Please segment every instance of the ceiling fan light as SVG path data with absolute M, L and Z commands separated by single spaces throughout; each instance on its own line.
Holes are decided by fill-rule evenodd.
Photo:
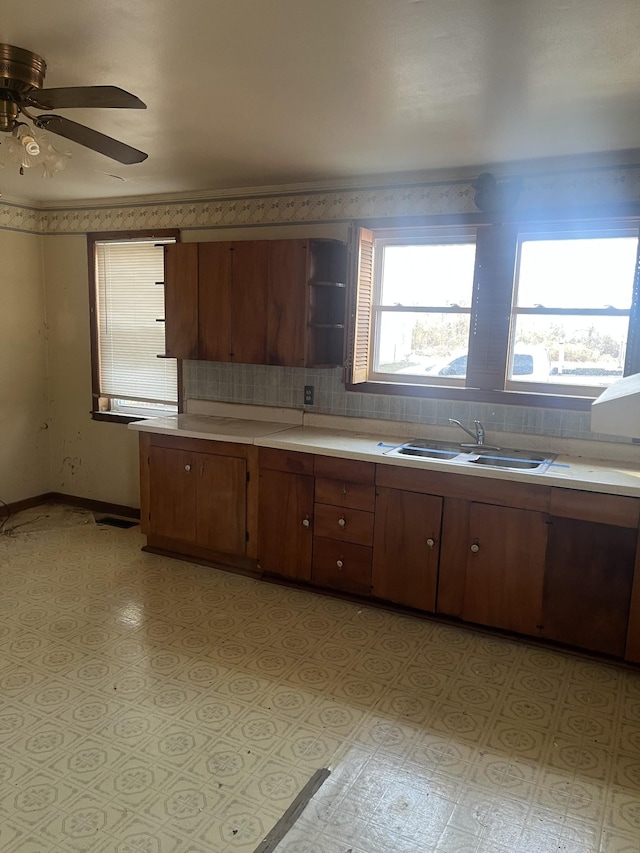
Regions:
M 51 144 L 47 134 L 37 129 L 33 129 L 25 123 L 21 122 L 15 126 L 11 134 L 4 142 L 9 158 L 19 165 L 21 174 L 27 169 L 33 166 L 40 166 L 43 177 L 51 177 L 64 168 L 70 156 L 67 152 L 59 152 Z
M 38 156 L 40 153 L 40 147 L 34 137 L 26 133 L 21 139 L 22 144 L 29 155 L 34 156 Z

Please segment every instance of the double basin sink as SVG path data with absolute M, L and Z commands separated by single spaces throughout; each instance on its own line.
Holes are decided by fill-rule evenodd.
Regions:
M 531 451 L 500 448 L 488 445 L 472 446 L 426 439 L 415 439 L 385 452 L 383 455 L 419 458 L 430 460 L 477 465 L 508 470 L 521 470 L 540 473 L 546 470 L 555 458 L 555 454 L 543 454 Z

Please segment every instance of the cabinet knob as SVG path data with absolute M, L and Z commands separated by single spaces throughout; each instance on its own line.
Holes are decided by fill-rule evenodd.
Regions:
M 427 546 L 431 549 L 433 548 L 435 544 L 435 540 L 432 538 L 428 538 L 426 541 Z
M 474 554 L 479 552 L 480 548 L 478 544 L 474 542 L 470 547 L 471 552 L 474 553 Z
M 338 525 L 342 528 L 344 529 L 346 525 L 346 521 L 344 517 L 341 517 L 338 521 Z
M 185 467 L 185 471 L 190 472 L 191 470 L 191 465 L 189 464 L 187 464 L 183 467 Z
M 344 561 L 340 559 L 338 560 L 337 560 L 336 564 L 339 569 L 342 569 L 344 564 L 343 562 Z
M 302 522 L 303 527 L 308 528 L 310 527 L 310 521 L 308 517 L 305 517 Z

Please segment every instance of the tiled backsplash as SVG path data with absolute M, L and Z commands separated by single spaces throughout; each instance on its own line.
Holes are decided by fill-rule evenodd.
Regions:
M 310 369 L 189 361 L 184 363 L 184 398 L 298 408 L 317 413 L 448 426 L 449 418 L 455 418 L 465 423 L 479 418 L 488 430 L 557 437 L 630 443 L 628 439 L 597 434 L 590 431 L 590 413 L 519 406 L 496 405 L 347 392 L 343 386 L 341 369 Z M 303 389 L 306 384 L 314 387 L 314 406 L 303 405 Z

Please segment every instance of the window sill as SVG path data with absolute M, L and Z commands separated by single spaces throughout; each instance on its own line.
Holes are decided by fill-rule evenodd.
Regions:
M 109 412 L 92 411 L 90 414 L 93 420 L 105 422 L 118 423 L 124 425 L 146 419 L 141 416 L 128 415 Z
M 584 397 L 524 391 L 496 390 L 492 391 L 459 387 L 377 382 L 368 382 L 359 384 L 345 384 L 346 392 L 385 394 L 392 396 L 416 397 L 464 402 L 485 403 L 514 406 L 520 406 L 581 411 L 590 411 L 594 397 Z

